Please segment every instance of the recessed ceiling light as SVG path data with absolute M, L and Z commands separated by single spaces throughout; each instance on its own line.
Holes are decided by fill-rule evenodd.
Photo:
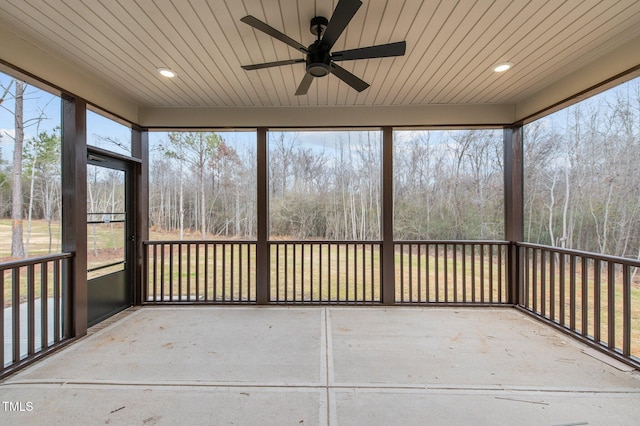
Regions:
M 158 68 L 157 70 L 159 74 L 163 76 L 168 78 L 172 78 L 176 76 L 176 73 L 173 71 L 167 68 Z
M 493 71 L 499 73 L 504 72 L 512 68 L 513 64 L 514 63 L 508 62 L 504 62 L 497 65 L 493 68 Z

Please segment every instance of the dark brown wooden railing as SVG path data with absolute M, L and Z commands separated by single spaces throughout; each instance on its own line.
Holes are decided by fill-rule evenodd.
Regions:
M 256 291 L 256 269 L 255 265 L 256 245 L 255 241 L 232 241 L 149 241 L 144 243 L 147 251 L 145 268 L 147 281 L 144 287 L 144 303 L 255 303 Z
M 395 243 L 396 303 L 477 304 L 507 304 L 507 256 L 509 243 L 501 241 L 403 241 Z
M 275 241 L 270 243 L 271 267 L 271 279 L 270 300 L 274 303 L 332 303 L 365 304 L 379 303 L 381 295 L 381 274 L 380 257 L 381 243 L 374 241 L 355 242 L 351 241 Z
M 518 305 L 563 330 L 600 349 L 640 367 L 640 324 L 638 319 L 640 312 L 640 274 L 636 277 L 636 272 L 640 266 L 640 261 L 616 257 L 539 245 L 518 243 L 521 282 Z
M 43 354 L 54 349 L 71 336 L 67 329 L 71 325 L 70 310 L 64 300 L 64 296 L 69 292 L 70 284 L 63 282 L 63 276 L 70 280 L 69 273 L 63 273 L 64 269 L 69 271 L 73 255 L 67 253 L 37 257 L 23 260 L 0 263 L 0 305 L 3 309 L 0 319 L 0 341 L 4 342 L 0 355 L 0 377 L 4 377 L 16 369 L 33 361 Z

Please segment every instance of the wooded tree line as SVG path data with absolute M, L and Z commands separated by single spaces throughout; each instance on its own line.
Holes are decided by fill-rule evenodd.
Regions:
M 431 239 L 476 239 L 504 239 L 503 142 L 502 130 L 461 130 L 457 131 L 425 131 L 419 132 L 397 131 L 394 135 L 394 219 L 394 231 L 396 239 L 412 240 Z
M 640 253 L 640 81 L 636 79 L 527 125 L 524 130 L 525 232 L 526 239 L 531 242 L 627 257 L 638 258 Z
M 160 231 L 178 232 L 180 238 L 185 238 L 185 232 L 193 236 L 196 231 L 196 238 L 205 238 L 212 235 L 230 237 L 250 237 L 255 235 L 256 217 L 255 208 L 256 164 L 255 150 L 247 149 L 237 150 L 219 134 L 210 132 L 173 132 L 167 134 L 160 143 L 154 148 L 151 156 L 149 193 L 150 227 Z
M 328 132 L 320 144 L 316 133 L 311 144 L 308 133 L 284 132 L 269 132 L 268 158 L 269 166 L 269 224 L 272 238 L 351 240 L 380 240 L 381 208 L 381 135 L 379 131 Z M 395 198 L 395 233 L 397 239 L 501 239 L 503 234 L 503 213 L 502 132 L 491 130 L 467 130 L 444 132 L 397 132 L 394 152 Z M 199 235 L 214 235 L 253 237 L 255 232 L 255 149 L 236 150 L 217 134 L 193 133 L 168 133 L 151 170 L 150 204 L 152 224 L 161 230 L 180 229 L 181 219 L 183 229 L 199 230 Z
M 635 80 L 524 126 L 525 241 L 636 258 L 640 255 L 640 154 L 640 80 Z M 347 131 L 343 132 L 270 132 L 268 143 L 269 179 L 269 223 L 272 238 L 374 240 L 380 239 L 381 205 L 381 133 L 376 131 Z M 504 238 L 502 130 L 458 130 L 454 131 L 395 131 L 394 136 L 394 230 L 396 239 L 500 239 Z M 151 153 L 149 199 L 151 227 L 156 230 L 179 233 L 181 238 L 225 237 L 254 238 L 256 233 L 256 162 L 255 141 L 237 142 L 232 133 L 196 132 L 166 132 Z M 16 132 L 2 131 L 3 149 L 14 148 L 13 162 L 0 155 L 0 217 L 6 219 L 18 216 L 26 221 L 26 232 L 18 239 L 28 251 L 31 220 L 46 220 L 50 226 L 50 249 L 56 250 L 56 238 L 50 225 L 60 221 L 60 128 L 38 131 L 44 117 L 21 117 L 17 100 L 28 88 L 17 88 L 13 79 L 11 85 L 3 84 L 1 108 L 14 114 Z

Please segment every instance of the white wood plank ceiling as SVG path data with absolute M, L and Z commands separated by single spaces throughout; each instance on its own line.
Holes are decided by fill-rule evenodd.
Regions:
M 307 96 L 293 96 L 304 73 L 304 63 L 245 72 L 240 65 L 290 59 L 303 58 L 300 52 L 240 22 L 241 17 L 251 14 L 307 46 L 315 40 L 309 29 L 309 20 L 316 15 L 330 17 L 338 0 L 0 0 L 0 23 L 7 31 L 61 58 L 83 72 L 101 80 L 115 91 L 131 99 L 141 107 L 164 106 L 218 106 L 222 107 L 291 106 L 374 106 L 452 104 L 515 104 L 606 53 L 640 35 L 640 0 L 513 0 L 366 0 L 332 51 L 407 40 L 407 55 L 401 57 L 341 62 L 342 66 L 370 84 L 370 88 L 359 94 L 334 76 L 315 79 Z M 513 61 L 513 69 L 503 74 L 495 74 L 490 68 L 501 61 Z M 169 67 L 177 72 L 177 78 L 168 81 L 157 74 L 157 67 Z

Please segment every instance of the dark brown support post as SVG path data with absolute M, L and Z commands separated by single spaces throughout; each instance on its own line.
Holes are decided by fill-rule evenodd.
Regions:
M 270 256 L 268 240 L 268 161 L 267 128 L 257 128 L 257 204 L 256 208 L 257 214 L 257 233 L 256 256 L 256 302 L 259 304 L 268 304 L 270 299 Z
M 63 96 L 62 101 L 62 157 L 61 161 L 62 177 L 62 251 L 74 253 L 74 259 L 70 264 L 69 268 L 63 268 L 63 296 L 64 318 L 63 328 L 65 337 L 69 338 L 85 335 L 87 330 L 87 200 L 87 158 L 86 135 L 86 102 L 80 99 Z
M 145 287 L 147 280 L 145 275 L 146 271 L 146 267 L 147 253 L 143 244 L 149 238 L 148 233 L 149 204 L 148 203 L 149 173 L 149 154 L 148 131 L 144 129 L 133 128 L 132 133 L 132 153 L 133 157 L 140 159 L 142 163 L 135 163 L 134 168 L 133 184 L 134 190 L 134 196 L 133 205 L 135 209 L 132 216 L 134 219 L 135 257 L 136 261 L 132 272 L 133 278 L 133 301 L 134 305 L 141 305 L 146 296 L 145 291 Z
M 513 127 L 504 129 L 504 181 L 505 203 L 505 238 L 510 244 L 508 256 L 508 303 L 521 304 L 522 265 L 521 256 L 518 249 L 514 243 L 523 241 L 524 237 L 523 200 L 523 125 L 519 123 Z
M 382 246 L 382 304 L 389 305 L 395 304 L 395 271 L 394 252 L 393 229 L 393 129 L 390 127 L 383 127 L 382 132 L 382 222 L 381 226 Z

